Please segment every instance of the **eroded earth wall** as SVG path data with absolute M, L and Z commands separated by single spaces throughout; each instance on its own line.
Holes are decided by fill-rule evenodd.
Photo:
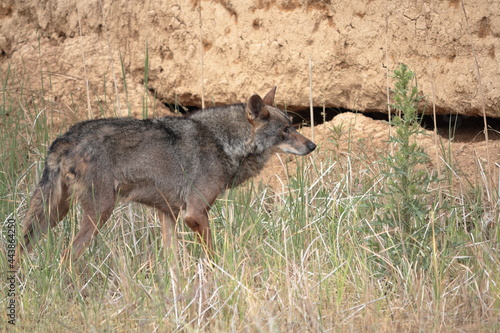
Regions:
M 387 73 L 403 62 L 417 73 L 419 87 L 424 95 L 434 96 L 438 112 L 481 115 L 483 106 L 488 116 L 500 117 L 500 0 L 412 0 L 394 1 L 258 0 L 246 1 L 226 0 L 200 1 L 166 0 L 138 1 L 84 0 L 3 0 L 0 4 L 0 68 L 2 77 L 29 78 L 29 89 L 43 89 L 61 113 L 87 112 L 94 117 L 103 112 L 118 115 L 144 113 L 144 101 L 152 112 L 165 113 L 169 104 L 201 105 L 202 95 L 206 105 L 240 102 L 255 92 L 265 94 L 273 84 L 278 86 L 277 102 L 290 108 L 307 108 L 309 104 L 309 77 L 312 72 L 313 100 L 315 105 L 373 111 L 387 111 Z

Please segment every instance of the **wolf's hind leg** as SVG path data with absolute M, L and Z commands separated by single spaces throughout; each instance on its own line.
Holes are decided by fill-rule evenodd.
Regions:
M 115 206 L 116 196 L 112 190 L 108 191 L 109 187 L 105 187 L 107 192 L 100 193 L 97 189 L 92 189 L 85 195 L 79 198 L 83 211 L 83 217 L 80 224 L 80 228 L 72 243 L 72 248 L 68 248 L 63 255 L 63 260 L 70 259 L 75 260 L 79 258 L 95 236 L 98 234 L 98 230 L 110 217 Z
M 72 260 L 78 259 L 83 253 L 85 249 L 90 243 L 94 237 L 98 234 L 98 229 L 108 220 L 111 215 L 113 208 L 112 208 L 107 211 L 101 214 L 100 214 L 99 218 L 93 218 L 85 211 L 79 231 L 75 237 L 72 243 L 72 248 L 67 248 L 63 256 L 63 260 L 69 259 L 70 255 Z

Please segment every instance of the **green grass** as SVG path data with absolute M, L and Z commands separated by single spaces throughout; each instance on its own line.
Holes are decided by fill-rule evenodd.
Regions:
M 24 261 L 16 281 L 16 326 L 10 326 L 3 317 L 0 325 L 14 332 L 90 332 L 248 331 L 253 332 L 397 332 L 404 331 L 440 332 L 473 331 L 492 332 L 499 329 L 500 262 L 498 255 L 499 228 L 497 222 L 485 233 L 482 223 L 485 213 L 496 214 L 484 201 L 479 185 L 458 193 L 442 191 L 441 206 L 435 205 L 436 189 L 428 189 L 426 214 L 422 226 L 427 238 L 422 244 L 429 261 L 428 265 L 410 261 L 398 241 L 392 228 L 380 229 L 377 225 L 386 202 L 382 195 L 393 189 L 386 178 L 384 160 L 369 161 L 363 156 L 339 155 L 320 146 L 313 155 L 296 159 L 287 165 L 293 175 L 283 180 L 284 190 L 250 182 L 221 196 L 210 213 L 216 254 L 211 262 L 204 259 L 201 247 L 183 224 L 179 222 L 177 254 L 162 250 L 159 223 L 154 211 L 138 205 L 119 205 L 96 240 L 76 263 L 61 265 L 59 259 L 78 227 L 81 211 L 75 206 L 61 224 L 52 231 Z M 31 193 L 38 181 L 47 147 L 56 136 L 70 125 L 51 122 L 51 105 L 44 98 L 43 92 L 30 89 L 20 74 L 12 70 L 1 74 L 2 94 L 0 105 L 1 136 L 0 205 L 2 222 L 11 217 L 21 223 Z M 3 314 L 11 298 L 7 296 L 8 283 L 3 278 L 0 284 L 0 304 Z M 350 128 L 332 128 L 332 141 L 349 135 Z M 7 241 L 3 238 L 0 271 L 8 272 L 4 250 Z M 373 263 L 384 263 L 383 272 Z M 394 260 L 395 248 L 399 252 L 398 261 Z M 397 204 L 384 209 L 397 209 Z

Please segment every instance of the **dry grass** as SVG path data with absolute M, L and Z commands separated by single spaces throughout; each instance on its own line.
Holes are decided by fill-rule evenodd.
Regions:
M 11 331 L 134 332 L 204 331 L 219 332 L 432 332 L 491 332 L 499 330 L 500 266 L 498 243 L 500 236 L 497 217 L 484 200 L 481 186 L 451 192 L 441 191 L 439 205 L 434 201 L 435 191 L 426 198 L 429 208 L 425 226 L 431 241 L 422 245 L 422 250 L 430 255 L 415 263 L 402 250 L 395 262 L 393 250 L 405 243 L 390 244 L 384 234 L 398 234 L 396 230 L 378 228 L 381 195 L 388 187 L 382 172 L 384 164 L 367 162 L 363 156 L 339 155 L 320 147 L 311 158 L 298 158 L 282 165 L 286 168 L 294 168 L 294 175 L 280 180 L 284 185 L 280 190 L 250 182 L 241 188 L 228 192 L 217 201 L 211 213 L 217 255 L 210 260 L 203 259 L 202 250 L 191 233 L 179 222 L 177 255 L 163 250 L 157 216 L 151 210 L 135 205 L 119 206 L 105 228 L 81 259 L 72 265 L 60 265 L 58 259 L 78 227 L 81 212 L 76 207 L 24 262 L 16 281 L 16 298 L 7 296 L 8 284 L 4 278 L 0 285 L 0 304 L 5 309 L 12 298 L 16 303 L 16 327 L 1 321 L 3 327 Z M 9 217 L 22 221 L 30 193 L 39 177 L 48 143 L 59 130 L 50 130 L 50 106 L 44 102 L 43 92 L 12 92 L 8 87 L 15 79 L 15 72 L 2 73 L 1 126 L 1 210 L 3 222 Z M 8 272 L 5 253 L 1 252 L 0 271 Z M 350 131 L 332 128 L 332 140 L 336 131 Z M 370 244 L 379 243 L 377 250 Z

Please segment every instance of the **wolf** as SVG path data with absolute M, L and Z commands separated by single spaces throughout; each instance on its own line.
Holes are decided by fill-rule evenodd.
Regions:
M 24 252 L 32 250 L 34 242 L 60 222 L 69 211 L 70 203 L 75 199 L 82 206 L 82 217 L 79 230 L 72 242 L 72 246 L 65 250 L 63 259 L 77 260 L 97 234 L 99 229 L 110 217 L 119 198 L 156 208 L 159 214 L 163 245 L 170 248 L 176 222 L 182 213 L 184 222 L 211 251 L 212 245 L 208 214 L 212 204 L 225 189 L 237 186 L 260 172 L 273 153 L 279 151 L 304 156 L 315 150 L 316 144 L 297 132 L 286 113 L 274 105 L 276 86 L 262 98 L 257 94 L 252 95 L 246 103 L 203 109 L 184 116 L 168 116 L 156 119 L 113 118 L 83 121 L 73 126 L 64 134 L 56 139 L 49 148 L 42 176 L 33 194 L 27 214 L 24 220 L 20 248 L 17 252 L 17 258 Z

